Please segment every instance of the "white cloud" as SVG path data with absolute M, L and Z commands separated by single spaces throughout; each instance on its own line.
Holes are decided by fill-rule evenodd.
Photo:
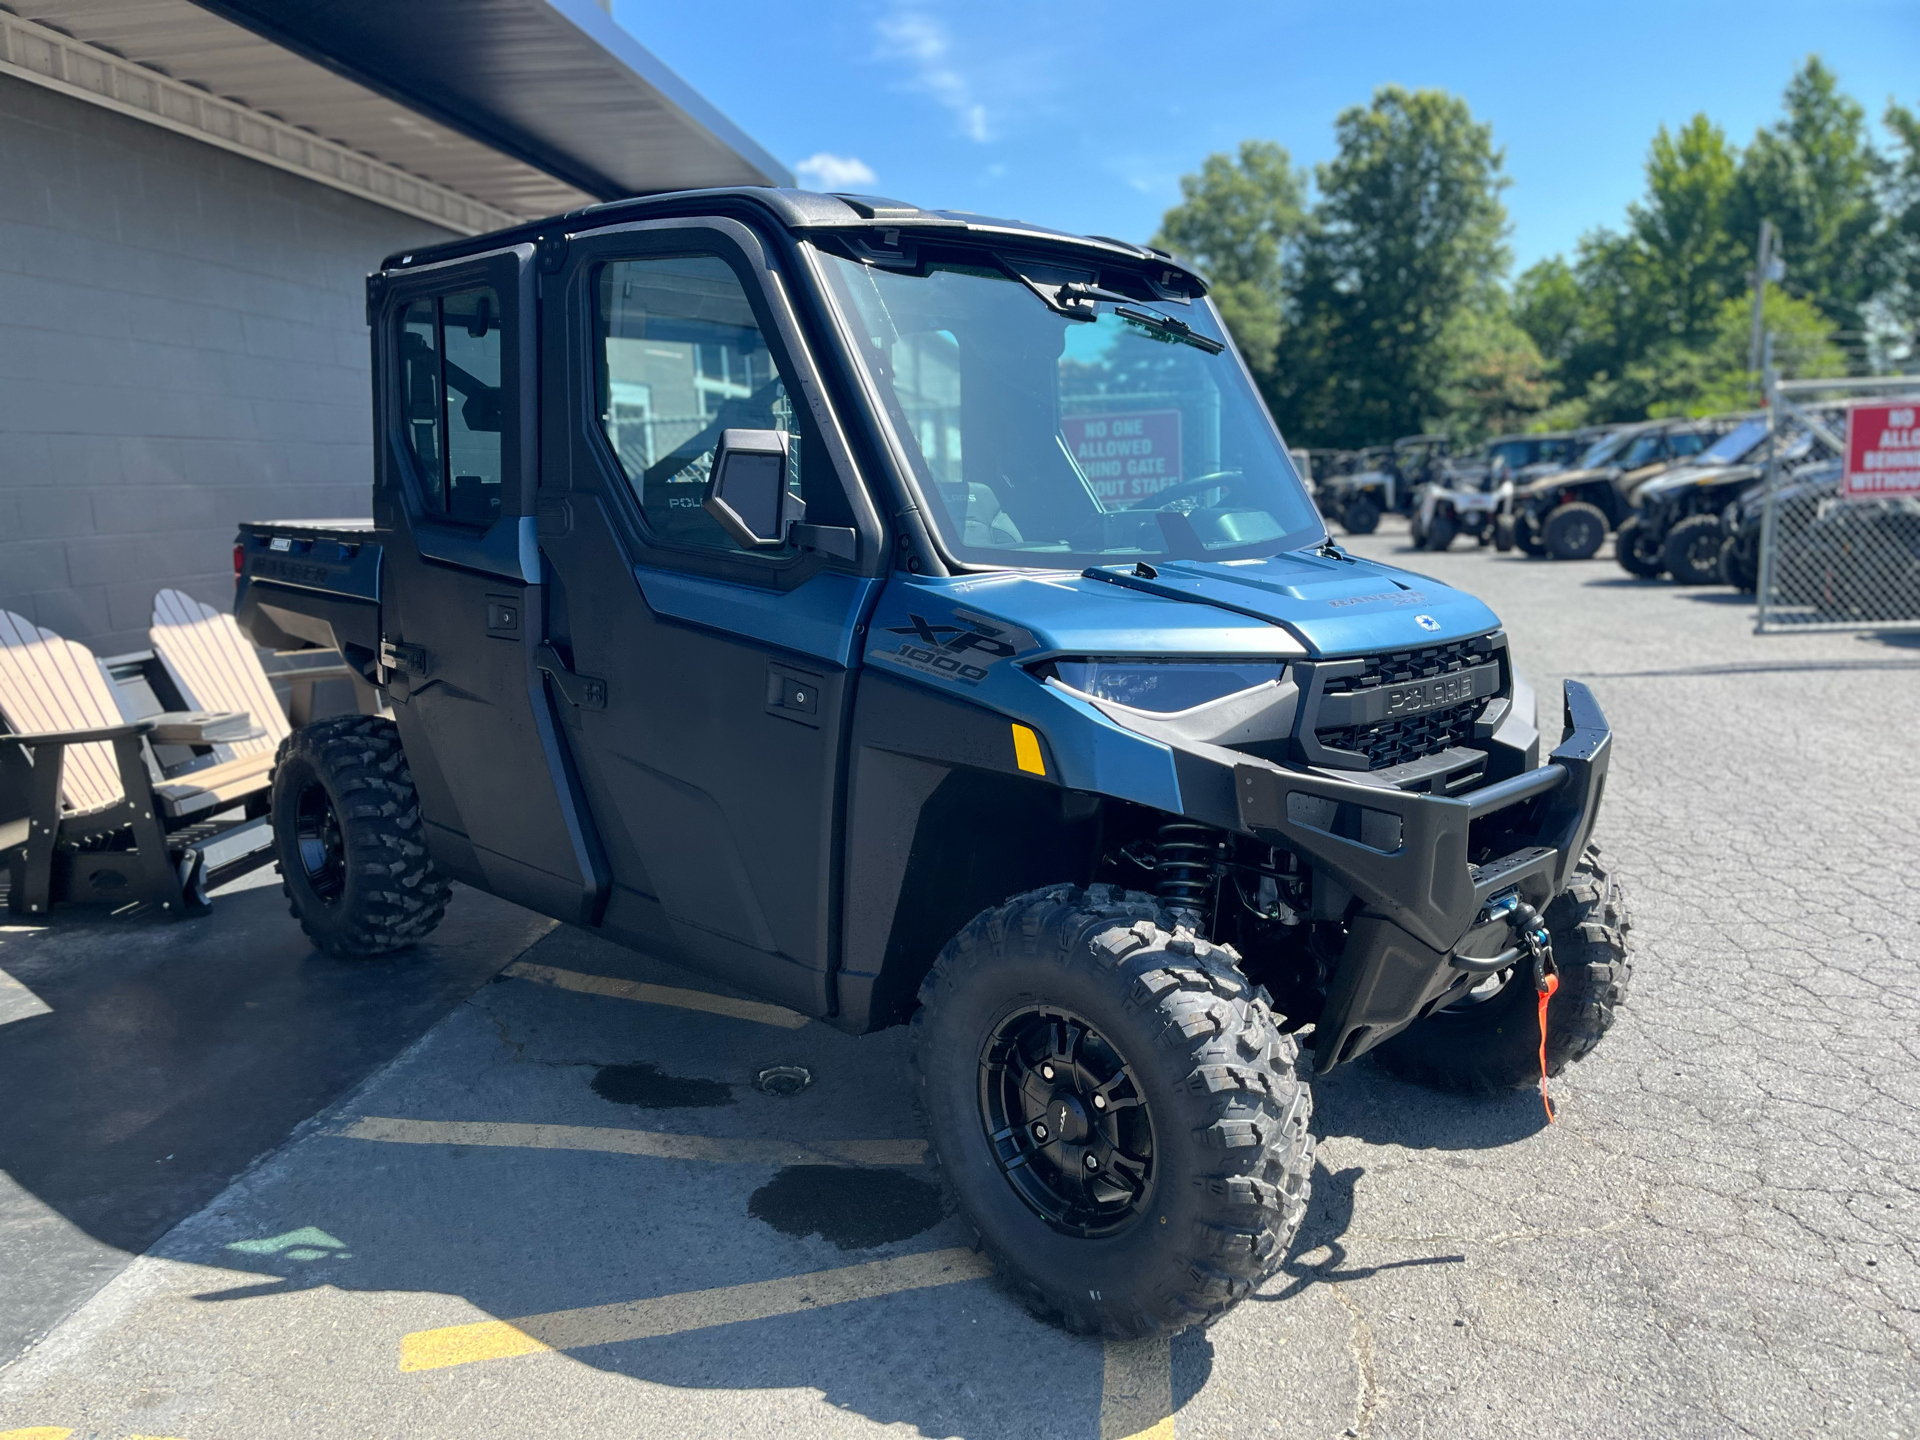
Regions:
M 982 144 L 991 138 L 986 106 L 976 98 L 972 84 L 954 63 L 952 38 L 943 22 L 921 10 L 905 5 L 878 19 L 879 59 L 905 61 L 912 72 L 908 87 L 926 94 L 957 117 L 963 135 Z
M 797 177 L 816 189 L 824 191 L 859 191 L 878 184 L 878 177 L 869 165 L 856 157 L 838 155 L 822 151 L 796 163 L 793 168 Z

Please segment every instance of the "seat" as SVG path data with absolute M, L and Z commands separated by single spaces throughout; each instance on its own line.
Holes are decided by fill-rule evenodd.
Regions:
M 0 737 L 0 841 L 9 875 L 9 908 L 21 914 L 43 914 L 55 903 L 155 904 L 176 915 L 205 909 L 205 888 L 271 859 L 271 836 L 264 819 L 215 821 L 214 814 L 244 803 L 263 810 L 271 752 L 256 752 L 186 774 L 164 776 L 154 759 L 149 736 L 205 750 L 259 739 L 259 728 L 235 713 L 179 712 L 130 720 L 123 714 L 112 683 L 90 650 L 0 609 L 0 717 L 10 733 Z

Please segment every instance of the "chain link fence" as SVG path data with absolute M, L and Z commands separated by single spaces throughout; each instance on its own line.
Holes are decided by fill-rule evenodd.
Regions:
M 1749 497 L 1735 523 L 1734 547 L 1741 546 L 1743 528 L 1755 559 L 1753 580 L 1758 602 L 1757 631 L 1763 633 L 1853 629 L 1920 629 L 1920 494 L 1849 495 L 1844 458 L 1793 468 L 1771 460 L 1758 497 Z M 1920 404 L 1920 378 L 1894 377 L 1888 381 L 1785 381 L 1774 384 L 1769 411 L 1776 425 L 1789 417 L 1811 427 L 1841 457 L 1847 456 L 1844 422 L 1837 433 L 1827 424 L 1837 403 Z

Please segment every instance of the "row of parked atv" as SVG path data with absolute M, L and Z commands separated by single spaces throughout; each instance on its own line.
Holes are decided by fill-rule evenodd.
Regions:
M 1386 512 L 1407 514 L 1415 547 L 1440 552 L 1463 536 L 1497 549 L 1562 560 L 1589 559 L 1613 532 L 1616 559 L 1632 575 L 1695 584 L 1728 583 L 1748 592 L 1755 589 L 1763 499 L 1769 472 L 1769 429 L 1763 414 L 1748 413 L 1498 437 L 1472 452 L 1456 455 L 1443 435 L 1416 435 L 1364 451 L 1313 455 L 1315 488 L 1322 511 L 1355 534 L 1372 533 Z M 1839 458 L 1825 440 L 1803 424 L 1787 419 L 1771 435 L 1774 482 L 1793 491 L 1838 490 Z M 1844 409 L 1819 417 L 1833 434 L 1845 430 Z

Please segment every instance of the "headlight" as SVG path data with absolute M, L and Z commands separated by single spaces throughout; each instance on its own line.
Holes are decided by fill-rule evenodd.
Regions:
M 1032 673 L 1081 694 L 1157 714 L 1170 714 L 1206 705 L 1238 693 L 1280 682 L 1285 667 L 1278 660 L 1182 660 L 1151 658 L 1078 658 L 1049 661 L 1032 667 Z

